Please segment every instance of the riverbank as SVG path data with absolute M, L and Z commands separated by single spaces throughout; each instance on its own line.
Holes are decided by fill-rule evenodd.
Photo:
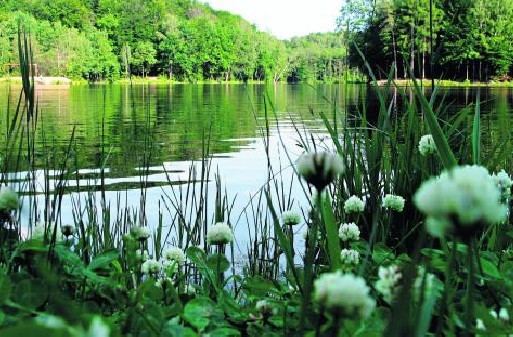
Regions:
M 493 81 L 483 82 L 475 81 L 477 82 L 466 81 L 444 80 L 435 80 L 435 85 L 443 87 L 513 87 L 513 82 L 507 81 Z M 405 87 L 412 86 L 412 81 L 409 79 L 397 79 L 392 82 L 397 86 L 401 87 Z M 417 79 L 418 83 L 425 87 L 431 87 L 431 79 Z M 384 86 L 389 80 L 378 80 L 377 82 L 379 86 Z

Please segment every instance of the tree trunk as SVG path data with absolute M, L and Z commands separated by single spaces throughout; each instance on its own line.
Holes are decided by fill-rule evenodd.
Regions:
M 398 78 L 397 59 L 396 43 L 395 38 L 395 31 L 393 26 L 392 29 L 392 42 L 393 46 L 394 64 L 394 77 L 396 81 Z
M 410 60 L 410 76 L 413 78 L 415 78 L 415 73 L 414 71 L 415 63 L 415 23 L 414 20 L 411 25 L 411 29 L 410 31 L 411 37 L 410 35 L 411 41 Z

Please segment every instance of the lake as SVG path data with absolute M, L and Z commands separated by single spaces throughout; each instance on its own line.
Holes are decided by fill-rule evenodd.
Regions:
M 60 180 L 56 170 L 70 152 L 64 183 L 61 216 L 63 225 L 82 217 L 86 223 L 91 220 L 81 204 L 91 195 L 97 207 L 101 207 L 97 190 L 104 189 L 106 201 L 111 207 L 111 220 L 128 217 L 127 213 L 119 215 L 118 209 L 129 209 L 133 219 L 140 217 L 142 195 L 147 223 L 152 227 L 162 221 L 163 227 L 170 230 L 169 242 L 180 241 L 176 216 L 172 206 L 173 192 L 177 193 L 179 184 L 191 178 L 190 167 L 195 166 L 196 179 L 200 179 L 202 157 L 206 152 L 211 159 L 208 189 L 209 209 L 205 210 L 205 223 L 213 222 L 216 173 L 220 177 L 222 192 L 226 191 L 228 206 L 233 204 L 229 218 L 236 230 L 239 251 L 242 255 L 254 236 L 259 193 L 269 180 L 268 163 L 265 144 L 269 144 L 269 160 L 273 168 L 272 190 L 288 198 L 280 203 L 297 210 L 308 205 L 303 190 L 289 166 L 303 151 L 299 144 L 300 136 L 308 138 L 311 133 L 322 142 L 328 138 L 318 111 L 324 111 L 331 117 L 335 101 L 339 115 L 365 110 L 371 121 L 380 107 L 372 89 L 362 85 L 278 85 L 266 89 L 274 103 L 272 108 L 268 103 L 267 120 L 264 99 L 266 90 L 264 85 L 160 85 L 93 85 L 37 87 L 37 94 L 39 114 L 37 142 L 35 148 L 36 163 L 40 168 L 47 167 L 49 171 L 37 170 L 34 188 L 38 193 L 37 213 L 44 217 L 45 190 L 53 191 Z M 450 116 L 472 103 L 480 89 L 483 132 L 484 155 L 493 152 L 493 144 L 498 141 L 509 141 L 513 101 L 512 88 L 444 88 L 437 101 Z M 7 111 L 7 101 L 11 102 L 11 112 L 22 87 L 2 85 L 0 89 L 0 111 Z M 10 172 L 8 178 L 17 190 L 27 190 L 27 164 L 21 159 L 18 169 Z M 22 225 L 26 225 L 33 211 L 24 205 L 21 218 Z M 0 119 L 2 142 L 5 142 L 6 117 Z M 262 137 L 269 120 L 269 138 Z M 103 166 L 105 170 L 104 180 L 100 179 L 99 172 Z M 70 148 L 70 140 L 74 129 L 74 141 Z

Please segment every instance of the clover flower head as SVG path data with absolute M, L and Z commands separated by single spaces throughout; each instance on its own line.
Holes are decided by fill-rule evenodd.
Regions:
M 435 154 L 437 151 L 435 143 L 432 135 L 431 134 L 427 134 L 422 136 L 419 142 L 418 147 L 419 151 L 421 155 L 426 156 L 430 154 Z
M 232 242 L 234 239 L 234 235 L 232 229 L 226 223 L 220 222 L 211 227 L 207 234 L 207 243 L 211 245 L 223 245 Z
M 444 172 L 437 178 L 433 178 L 423 183 L 414 196 L 414 202 L 417 208 L 428 217 L 426 224 L 429 232 L 438 236 L 453 233 L 463 237 L 471 236 L 484 225 L 496 224 L 504 221 L 507 215 L 507 206 L 501 203 L 501 194 L 485 167 L 477 166 L 460 166 Z
M 314 282 L 314 292 L 313 297 L 316 302 L 327 309 L 341 314 L 347 317 L 356 318 L 363 318 L 368 317 L 375 307 L 375 302 L 370 296 L 370 289 L 363 278 L 350 274 L 344 274 L 340 272 L 326 273 L 318 277 Z
M 491 176 L 496 185 L 500 192 L 503 197 L 509 197 L 511 194 L 511 186 L 513 185 L 513 181 L 508 174 L 502 169 L 501 171 Z
M 325 152 L 311 152 L 303 154 L 297 161 L 296 164 L 299 175 L 303 177 L 307 182 L 315 187 L 318 191 L 322 190 L 336 178 L 343 173 L 344 169 L 343 163 L 338 154 L 336 154 Z
M 148 239 L 150 237 L 151 233 L 149 228 L 147 227 L 139 226 L 135 226 L 131 228 L 131 234 L 133 238 L 139 241 L 144 241 Z
M 137 249 L 135 253 L 136 259 L 139 261 L 143 262 L 149 259 L 149 254 L 147 250 L 141 251 L 141 249 Z
M 173 260 L 168 260 L 166 259 L 162 261 L 162 269 L 166 275 L 171 276 L 173 276 L 178 270 L 179 264 L 177 261 Z
M 155 283 L 155 285 L 159 288 L 163 288 L 165 286 L 171 285 L 173 284 L 173 280 L 169 277 L 165 277 L 163 278 L 159 278 Z
M 186 256 L 184 252 L 181 248 L 173 246 L 167 249 L 163 252 L 163 256 L 165 260 L 174 261 L 175 261 L 180 265 L 182 265 L 186 260 Z
M 386 209 L 391 209 L 400 212 L 402 212 L 404 208 L 405 203 L 405 199 L 401 196 L 394 195 L 390 194 L 386 194 L 383 200 L 383 207 Z
M 272 314 L 274 308 L 270 302 L 264 299 L 265 300 L 260 300 L 256 302 L 255 307 L 255 309 L 261 313 L 263 315 L 268 315 Z
M 282 214 L 282 220 L 283 224 L 288 225 L 296 225 L 301 223 L 301 220 L 302 218 L 300 213 L 293 211 L 284 211 Z
M 155 274 L 159 272 L 160 270 L 160 264 L 157 260 L 153 259 L 147 259 L 141 266 L 141 272 L 144 274 Z
M 349 223 L 342 223 L 339 228 L 339 238 L 344 242 L 352 240 L 355 241 L 359 240 L 360 235 L 360 231 L 357 225 L 353 222 Z
M 17 193 L 9 187 L 7 186 L 1 186 L 0 189 L 0 213 L 1 211 L 5 212 L 9 212 L 18 209 L 19 205 L 19 198 Z
M 344 202 L 344 211 L 347 213 L 354 213 L 363 212 L 365 207 L 365 202 L 357 196 L 353 195 Z
M 341 261 L 346 265 L 357 265 L 359 262 L 359 252 L 353 249 L 342 249 L 340 254 L 341 258 Z
M 508 308 L 502 307 L 499 309 L 498 318 L 504 321 L 509 321 L 510 319 L 509 313 L 507 309 Z
M 387 267 L 380 266 L 378 272 L 379 279 L 376 283 L 376 290 L 382 295 L 384 300 L 388 303 L 391 304 L 397 292 L 400 287 L 399 283 L 402 278 L 402 274 L 399 269 L 397 265 L 391 265 Z

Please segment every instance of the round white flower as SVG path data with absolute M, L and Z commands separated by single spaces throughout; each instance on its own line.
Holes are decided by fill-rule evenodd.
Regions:
M 484 167 L 478 166 L 461 166 L 442 173 L 439 178 L 434 178 L 422 184 L 414 197 L 414 202 L 418 209 L 430 218 L 429 231 L 440 234 L 455 233 L 461 235 L 471 235 L 480 225 L 500 223 L 505 220 L 507 213 L 507 207 L 500 202 L 501 196 L 493 180 Z M 438 225 L 442 228 L 436 229 L 432 227 Z
M 159 288 L 163 288 L 164 285 L 168 286 L 173 284 L 173 280 L 169 277 L 165 277 L 163 278 L 159 278 L 155 283 L 155 285 Z
M 429 154 L 435 154 L 437 151 L 435 143 L 431 134 L 426 134 L 428 135 L 423 135 L 420 140 L 418 146 L 419 151 L 421 155 L 426 156 Z
M 210 229 L 207 234 L 207 243 L 211 245 L 221 245 L 229 243 L 234 240 L 234 235 L 232 229 L 225 223 L 220 222 L 213 225 Z
M 293 211 L 286 211 L 282 213 L 282 220 L 283 224 L 288 225 L 296 225 L 300 223 L 302 218 L 300 213 Z
M 317 190 L 322 190 L 338 176 L 343 173 L 344 169 L 343 163 L 338 154 L 334 154 L 326 152 L 313 152 L 304 154 L 297 160 L 296 164 L 299 175 L 303 177 L 308 183 L 316 187 Z
M 342 249 L 340 254 L 342 262 L 347 265 L 357 265 L 359 262 L 359 252 L 353 249 Z
M 383 207 L 386 209 L 391 209 L 400 212 L 402 212 L 404 208 L 405 203 L 405 199 L 403 197 L 390 194 L 386 194 L 383 200 Z
M 4 211 L 9 212 L 18 209 L 19 205 L 19 201 L 18 194 L 9 187 L 7 186 L 1 186 L 0 189 L 0 211 Z
M 347 213 L 354 213 L 363 212 L 365 207 L 365 202 L 357 196 L 353 195 L 348 199 L 344 202 L 344 211 Z
M 172 246 L 174 247 L 167 248 L 163 253 L 163 255 L 164 259 L 172 261 L 176 261 L 179 265 L 182 265 L 186 260 L 186 256 L 184 252 L 181 248 Z
M 370 289 L 366 284 L 364 279 L 358 276 L 351 274 L 343 274 L 340 272 L 322 274 L 314 283 L 314 300 L 327 309 L 339 312 L 349 317 L 362 318 L 369 316 L 375 306 L 375 302 L 369 295 Z
M 344 241 L 355 240 L 353 241 L 359 240 L 360 232 L 360 231 L 357 225 L 353 222 L 349 223 L 344 223 L 340 225 L 339 230 L 339 237 L 342 241 L 346 242 Z
M 162 269 L 166 275 L 171 276 L 173 276 L 178 270 L 179 265 L 177 261 L 173 260 L 163 260 L 162 263 Z
M 143 262 L 149 259 L 149 254 L 147 250 L 141 251 L 141 249 L 137 249 L 135 254 L 138 261 L 142 261 Z
M 380 266 L 378 272 L 379 279 L 376 283 L 376 290 L 382 295 L 384 300 L 388 303 L 391 304 L 399 288 L 399 283 L 402 277 L 402 274 L 399 269 L 397 265 L 393 265 L 386 267 Z
M 486 326 L 484 324 L 483 320 L 479 318 L 476 318 L 476 330 L 486 331 Z
M 136 239 L 136 240 L 143 241 L 147 240 L 150 237 L 151 233 L 149 227 L 135 226 L 133 228 L 132 226 L 131 233 L 132 237 Z
M 273 307 L 268 301 L 264 299 L 264 300 L 257 301 L 255 305 L 255 309 L 261 313 L 263 315 L 268 315 L 272 313 L 273 311 Z
M 503 197 L 509 197 L 511 194 L 511 186 L 513 185 L 513 181 L 507 173 L 503 170 L 502 170 L 498 173 L 494 174 L 491 176 L 493 180 L 498 188 L 500 192 Z
M 157 260 L 153 259 L 149 259 L 144 262 L 141 267 L 141 272 L 144 274 L 155 274 L 159 272 L 160 270 L 160 264 Z
M 509 321 L 510 317 L 509 318 L 509 313 L 507 309 L 508 308 L 502 307 L 499 309 L 498 318 L 504 321 Z

